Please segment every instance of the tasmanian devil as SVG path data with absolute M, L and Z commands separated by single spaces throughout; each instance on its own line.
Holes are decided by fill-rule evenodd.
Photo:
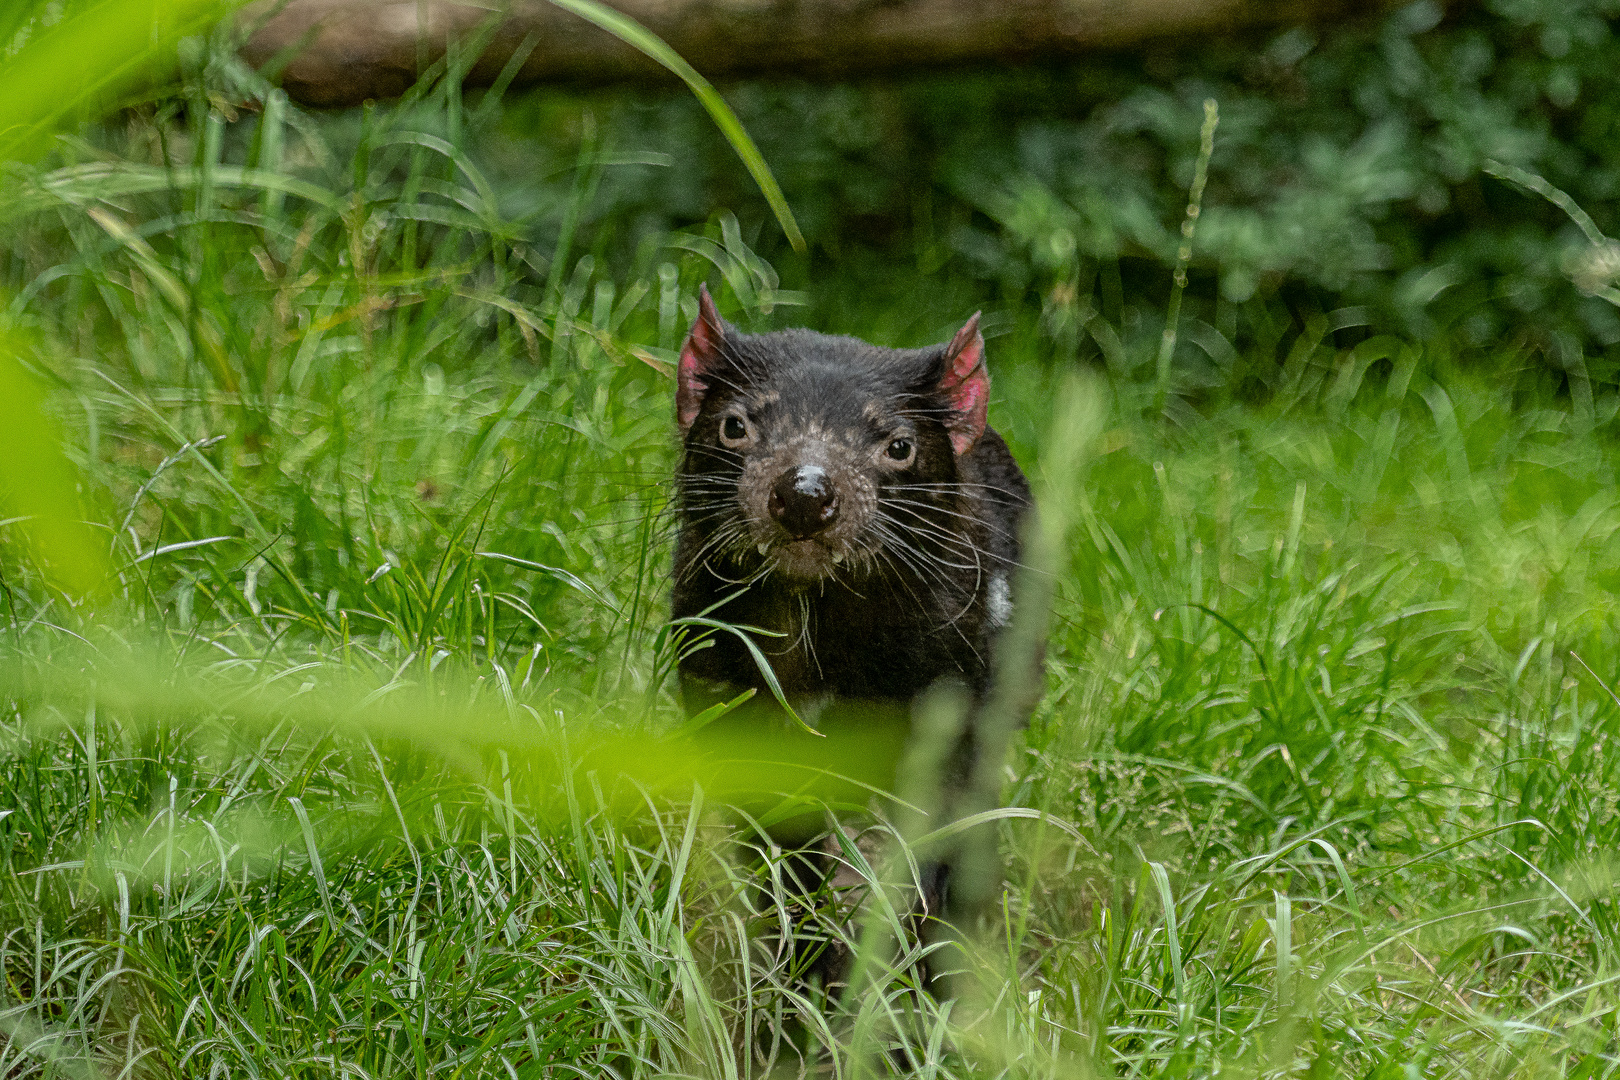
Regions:
M 954 681 L 969 704 L 964 729 L 946 755 L 944 783 L 948 791 L 966 786 L 981 746 L 974 719 L 992 689 L 998 639 L 1012 615 L 1021 525 L 1030 507 L 1029 486 L 1001 436 L 986 424 L 990 384 L 977 314 L 945 345 L 896 350 L 798 328 L 750 336 L 722 321 L 706 289 L 678 364 L 677 419 L 685 444 L 677 481 L 678 534 L 672 607 L 676 619 L 701 616 L 756 630 L 713 634 L 706 647 L 688 651 L 679 664 L 683 698 L 691 713 L 756 687 L 755 700 L 727 720 L 759 725 L 776 706 L 756 656 L 739 634 L 749 632 L 791 705 L 823 730 L 908 722 L 919 695 L 941 681 Z M 921 896 L 930 913 L 951 915 L 948 857 L 925 868 Z

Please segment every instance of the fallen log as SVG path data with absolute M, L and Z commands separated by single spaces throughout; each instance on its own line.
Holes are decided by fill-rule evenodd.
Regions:
M 1349 0 L 611 0 L 611 6 L 645 25 L 707 76 L 786 74 L 828 78 L 966 62 L 1014 62 L 1132 44 L 1156 38 L 1330 19 L 1365 13 L 1388 4 Z M 467 42 L 484 30 L 488 41 L 465 75 L 470 85 L 490 85 L 515 57 L 522 56 L 514 82 L 570 81 L 605 82 L 665 75 L 657 65 L 628 44 L 545 0 L 514 0 L 499 4 L 450 0 L 263 0 L 244 12 L 253 29 L 242 52 L 255 66 L 282 62 L 281 83 L 294 99 L 313 106 L 342 106 L 399 95 L 456 42 Z

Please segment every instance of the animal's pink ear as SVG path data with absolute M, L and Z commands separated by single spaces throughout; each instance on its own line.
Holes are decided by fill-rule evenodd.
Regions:
M 986 427 L 989 392 L 989 378 L 984 356 L 984 340 L 979 330 L 980 313 L 976 312 L 946 346 L 943 373 L 937 388 L 950 404 L 953 413 L 945 422 L 956 455 L 960 456 L 968 452 L 977 442 Z
M 683 436 L 695 421 L 709 387 L 708 376 L 721 363 L 725 326 L 705 285 L 699 284 L 699 312 L 680 354 L 677 373 L 677 418 Z

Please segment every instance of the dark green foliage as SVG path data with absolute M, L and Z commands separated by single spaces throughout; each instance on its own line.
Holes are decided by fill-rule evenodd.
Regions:
M 1258 35 L 1205 37 L 1048 68 L 958 70 L 858 86 L 745 83 L 729 89 L 740 115 L 776 168 L 816 253 L 805 265 L 783 258 L 784 274 L 809 291 L 817 326 L 868 333 L 877 319 L 916 341 L 949 309 L 975 303 L 1039 312 L 1056 355 L 1106 356 L 1111 345 L 1087 331 L 1110 323 L 1133 360 L 1155 346 L 1206 97 L 1218 100 L 1222 119 L 1198 232 L 1188 312 L 1194 321 L 1177 363 L 1223 378 L 1226 347 L 1266 349 L 1324 314 L 1341 345 L 1378 332 L 1451 341 L 1468 363 L 1491 365 L 1505 347 L 1556 373 L 1611 381 L 1620 356 L 1620 313 L 1572 285 L 1570 260 L 1585 252 L 1583 237 L 1556 209 L 1481 170 L 1493 158 L 1548 177 L 1613 231 L 1620 176 L 1620 94 L 1613 75 L 1620 53 L 1614 0 L 1495 0 L 1450 5 L 1421 0 L 1371 21 Z M 621 172 L 604 180 L 595 211 L 622 244 L 625 225 L 701 223 L 719 207 L 737 207 L 767 256 L 784 254 L 764 208 L 690 101 L 604 92 L 561 104 L 549 89 L 510 106 L 505 130 L 523 136 L 592 108 L 615 147 L 666 151 L 678 168 Z

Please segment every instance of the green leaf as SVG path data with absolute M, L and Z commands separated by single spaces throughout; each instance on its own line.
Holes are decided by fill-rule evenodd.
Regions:
M 26 32 L 30 35 L 16 52 L 0 63 L 0 160 L 12 160 L 38 154 L 51 132 L 67 123 L 81 110 L 131 87 L 155 66 L 169 62 L 178 39 L 207 25 L 238 5 L 218 0 L 103 0 L 79 6 L 53 25 L 44 25 L 45 5 L 40 5 Z
M 0 327 L 0 503 L 5 517 L 20 519 L 17 524 L 33 546 L 45 569 L 61 587 L 80 595 L 96 590 L 106 579 L 105 551 L 86 522 L 79 503 L 79 473 L 64 452 L 62 434 L 47 410 L 45 387 L 24 368 L 22 341 L 17 332 Z

